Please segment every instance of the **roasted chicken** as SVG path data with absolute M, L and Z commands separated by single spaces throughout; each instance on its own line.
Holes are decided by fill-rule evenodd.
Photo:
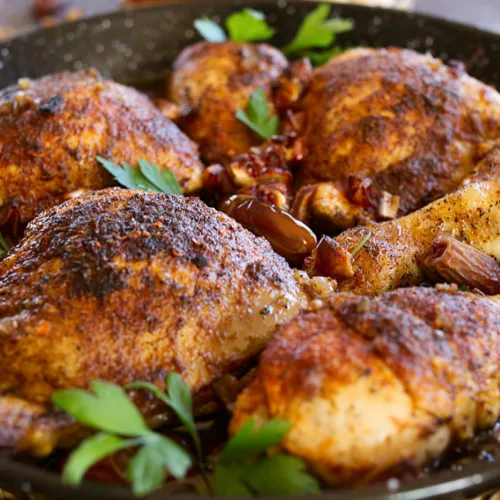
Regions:
M 291 427 L 282 444 L 285 450 L 304 459 L 318 475 L 331 485 L 357 483 L 372 479 L 404 461 L 419 465 L 439 455 L 455 441 L 472 437 L 477 430 L 492 426 L 500 415 L 500 306 L 497 300 L 451 290 L 424 288 L 409 288 L 395 291 L 374 299 L 343 293 L 334 295 L 326 308 L 317 312 L 306 312 L 281 328 L 262 355 L 255 380 L 239 397 L 231 426 L 233 433 L 250 417 L 254 417 L 258 424 L 274 418 L 290 421 Z
M 181 112 L 186 115 L 181 124 L 184 131 L 199 144 L 202 158 L 209 163 L 225 163 L 236 155 L 244 153 L 261 142 L 257 135 L 236 118 L 237 111 L 246 108 L 250 95 L 260 86 L 270 98 L 272 84 L 276 81 L 287 65 L 286 59 L 280 51 L 266 44 L 253 44 L 228 41 L 223 43 L 201 42 L 190 46 L 183 50 L 174 63 L 169 88 L 169 97 L 173 102 L 181 107 Z
M 382 223 L 376 223 L 347 230 L 335 239 L 335 243 L 351 254 L 362 241 L 370 235 L 363 247 L 351 258 L 352 272 L 337 274 L 335 271 L 329 274 L 338 281 L 340 290 L 353 292 L 363 295 L 374 295 L 400 287 L 421 284 L 427 277 L 422 273 L 421 262 L 424 255 L 437 237 L 452 237 L 500 261 L 500 249 L 499 245 L 500 231 L 500 149 L 495 149 L 477 166 L 477 170 L 455 191 L 419 210 L 399 219 Z M 321 258 L 327 260 L 331 257 L 327 251 Z M 332 255 L 333 262 L 339 257 Z
M 295 121 L 304 125 L 299 133 L 305 152 L 295 182 L 304 189 L 298 195 L 291 213 L 319 230 L 334 233 L 367 220 L 381 220 L 405 215 L 419 209 L 456 188 L 474 167 L 476 160 L 500 134 L 500 96 L 495 90 L 468 76 L 460 65 L 445 66 L 440 60 L 408 50 L 393 48 L 389 49 L 355 49 L 334 58 L 327 64 L 315 69 L 303 95 L 296 105 Z
M 42 455 L 50 453 L 62 438 L 70 439 L 75 429 L 51 408 L 50 398 L 53 391 L 64 388 L 87 388 L 93 379 L 102 379 L 124 385 L 137 379 L 161 384 L 168 370 L 180 373 L 196 395 L 223 374 L 239 369 L 264 347 L 278 324 L 294 317 L 306 301 L 306 294 L 287 263 L 273 252 L 268 242 L 251 234 L 230 218 L 206 206 L 198 199 L 114 188 L 79 197 L 43 213 L 29 225 L 25 237 L 0 264 L 0 419 L 2 423 L 0 447 Z
M 103 79 L 96 73 L 77 72 L 52 75 L 36 80 L 21 80 L 18 84 L 0 92 L 0 227 L 8 224 L 10 230 L 19 224 L 21 228 L 38 213 L 65 200 L 73 191 L 99 189 L 112 185 L 113 179 L 98 162 L 95 156 L 100 155 L 118 163 L 125 162 L 135 165 L 139 159 L 145 159 L 173 172 L 185 192 L 194 192 L 201 187 L 203 166 L 199 159 L 197 146 L 180 131 L 175 124 L 163 116 L 149 99 L 134 89 Z

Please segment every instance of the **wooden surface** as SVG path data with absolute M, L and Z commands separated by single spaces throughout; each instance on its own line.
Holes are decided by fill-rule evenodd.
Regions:
M 500 32 L 500 0 L 415 0 L 416 10 L 440 16 Z M 36 28 L 37 24 L 30 11 L 31 0 L 0 0 L 0 36 L 10 36 L 13 32 L 25 31 Z M 78 7 L 87 14 L 92 14 L 114 10 L 120 7 L 122 2 L 118 0 L 74 0 L 67 3 L 66 11 L 72 7 Z

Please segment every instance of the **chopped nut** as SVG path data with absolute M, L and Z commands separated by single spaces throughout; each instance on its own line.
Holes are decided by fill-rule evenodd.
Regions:
M 384 190 L 379 201 L 378 208 L 378 214 L 380 218 L 388 220 L 396 218 L 399 207 L 400 197 L 392 194 Z
M 68 11 L 65 16 L 66 21 L 76 21 L 83 18 L 84 16 L 84 12 L 81 8 L 77 7 L 73 7 L 68 10 Z

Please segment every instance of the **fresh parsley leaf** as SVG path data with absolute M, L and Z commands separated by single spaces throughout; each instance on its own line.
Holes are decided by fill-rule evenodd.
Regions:
M 167 377 L 166 382 L 168 395 L 153 384 L 145 382 L 136 382 L 128 385 L 128 387 L 145 389 L 149 391 L 156 397 L 162 401 L 174 411 L 179 419 L 186 428 L 194 441 L 198 457 L 201 463 L 202 459 L 201 445 L 194 419 L 192 405 L 192 396 L 188 385 L 183 381 L 181 376 L 171 371 Z
M 218 43 L 226 41 L 227 37 L 222 28 L 216 23 L 205 17 L 194 21 L 194 27 L 204 39 L 210 42 Z
M 319 492 L 319 483 L 307 473 L 305 463 L 297 457 L 281 454 L 262 458 L 263 454 L 270 448 L 280 443 L 290 428 L 290 423 L 276 419 L 271 420 L 256 430 L 254 419 L 249 419 L 229 441 L 223 449 L 220 461 L 216 466 L 216 493 L 220 495 L 244 495 L 253 494 L 274 496 L 275 495 L 310 494 Z
M 252 490 L 262 496 L 306 495 L 320 493 L 320 487 L 317 481 L 307 473 L 305 463 L 297 457 L 286 455 L 276 455 L 265 458 L 254 464 L 250 464 L 244 465 L 240 472 L 240 476 L 245 483 L 249 485 Z
M 297 52 L 297 56 L 301 57 L 305 57 L 309 59 L 313 66 L 320 66 L 327 63 L 330 59 L 344 52 L 344 49 L 338 47 L 334 47 L 330 49 L 325 51 L 319 51 L 305 50 Z
M 128 436 L 148 435 L 150 431 L 142 416 L 136 407 L 130 400 L 123 389 L 115 384 L 99 381 L 92 381 L 91 387 L 95 395 L 80 389 L 72 389 L 53 392 L 52 400 L 58 407 L 71 415 L 76 419 L 86 425 L 98 430 Z
M 135 456 L 131 459 L 127 472 L 127 477 L 129 481 L 133 486 L 133 493 L 139 496 L 143 496 L 161 487 L 166 479 L 167 475 L 163 462 L 162 456 L 157 447 L 156 441 L 141 448 Z
M 250 97 L 245 111 L 240 110 L 236 113 L 236 117 L 262 138 L 267 139 L 278 133 L 279 129 L 279 119 L 277 115 L 271 115 L 265 92 L 262 88 L 259 88 L 254 91 Z
M 460 285 L 459 288 L 460 291 L 465 292 L 470 292 L 471 290 L 471 288 L 467 285 Z
M 150 442 L 143 446 L 130 462 L 127 474 L 129 480 L 133 485 L 133 489 L 134 493 L 141 496 L 161 487 L 167 476 L 167 470 L 177 479 L 184 478 L 191 465 L 191 459 L 188 453 L 179 445 L 173 441 L 163 436 L 157 434 Z
M 1 245 L 0 252 L 0 256 L 2 256 L 8 253 L 10 249 L 10 247 L 2 234 L 0 232 L 0 247 Z
M 220 465 L 228 465 L 242 460 L 248 457 L 264 453 L 267 449 L 280 443 L 290 428 L 290 423 L 276 419 L 270 420 L 258 429 L 255 429 L 255 423 L 253 419 L 249 419 L 243 424 L 239 430 L 229 441 L 223 449 L 220 461 Z
M 160 170 L 158 166 L 145 160 L 139 160 L 139 168 L 135 168 L 124 162 L 121 167 L 110 161 L 98 156 L 97 159 L 112 176 L 123 186 L 130 189 L 136 189 L 159 192 L 178 195 L 182 194 L 182 189 L 172 173 L 167 169 Z
M 166 193 L 181 195 L 182 191 L 179 184 L 172 173 L 167 169 L 165 169 L 161 172 L 155 164 L 150 163 L 142 159 L 138 163 L 141 172 L 149 181 L 163 192 Z
M 93 465 L 102 459 L 120 450 L 129 446 L 131 442 L 122 439 L 116 436 L 106 433 L 100 433 L 84 441 L 78 448 L 73 451 L 65 465 L 62 477 L 64 484 L 75 485 L 80 483 L 88 469 Z
M 359 251 L 363 248 L 369 239 L 370 239 L 372 234 L 370 230 L 368 233 L 361 241 L 353 251 L 351 255 L 353 256 L 351 257 L 355 257 Z
M 256 42 L 270 39 L 275 34 L 275 30 L 269 26 L 265 19 L 264 13 L 248 8 L 246 8 L 241 11 L 234 13 L 226 19 L 226 26 L 231 40 L 239 42 Z
M 252 496 L 252 493 L 248 487 L 242 482 L 239 469 L 234 467 L 227 467 L 220 465 L 216 465 L 215 470 L 215 491 L 216 495 L 227 496 Z
M 323 4 L 317 7 L 305 17 L 297 33 L 292 41 L 282 49 L 285 54 L 290 56 L 295 55 L 306 49 L 317 48 L 325 48 L 329 47 L 334 43 L 336 34 L 351 30 L 354 24 L 350 21 L 341 19 L 334 19 L 328 20 L 331 10 L 331 5 Z

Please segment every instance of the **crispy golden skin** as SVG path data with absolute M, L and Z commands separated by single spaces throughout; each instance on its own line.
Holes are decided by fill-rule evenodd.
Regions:
M 359 49 L 347 52 L 315 70 L 300 104 L 306 123 L 303 135 L 306 151 L 303 164 L 299 171 L 298 182 L 300 186 L 324 182 L 308 202 L 311 222 L 323 230 L 332 232 L 354 226 L 361 219 L 376 219 L 378 202 L 383 191 L 400 196 L 398 216 L 405 215 L 422 207 L 457 187 L 473 168 L 476 160 L 491 141 L 500 137 L 500 96 L 495 90 L 468 76 L 462 68 L 445 66 L 440 60 L 408 50 L 393 48 L 389 49 Z M 368 177 L 373 184 L 372 200 L 363 207 L 344 198 L 350 198 L 349 179 L 353 174 Z
M 335 295 L 327 308 L 318 312 L 301 313 L 295 320 L 281 328 L 262 355 L 255 380 L 239 397 L 230 430 L 234 433 L 246 419 L 253 416 L 261 423 L 273 417 L 290 421 L 292 426 L 283 443 L 285 450 L 304 459 L 329 484 L 351 484 L 374 476 L 408 459 L 420 464 L 440 454 L 456 439 L 470 438 L 478 429 L 492 426 L 500 415 L 500 305 L 494 300 L 465 293 L 424 288 L 411 288 L 394 291 L 375 299 L 344 293 Z
M 187 193 L 200 189 L 203 166 L 198 157 L 197 146 L 180 131 L 175 124 L 165 118 L 149 99 L 134 89 L 102 79 L 97 75 L 79 72 L 51 75 L 31 82 L 28 88 L 24 85 L 10 87 L 0 92 L 0 225 L 13 216 L 18 222 L 26 223 L 43 210 L 62 202 L 67 194 L 79 189 L 99 189 L 112 185 L 114 181 L 95 158 L 99 155 L 119 163 L 127 162 L 135 166 L 139 159 L 146 159 L 172 171 Z
M 371 231 L 371 237 L 353 259 L 354 276 L 348 278 L 333 276 L 339 280 L 339 289 L 365 295 L 374 295 L 400 287 L 421 284 L 425 279 L 420 269 L 419 262 L 424 253 L 428 251 L 434 239 L 441 236 L 451 236 L 495 258 L 500 261 L 500 149 L 495 149 L 477 166 L 477 170 L 455 191 L 411 214 L 396 220 L 348 230 L 336 238 L 336 242 L 351 253 L 367 234 Z
M 169 98 L 190 113 L 181 125 L 184 131 L 199 144 L 202 157 L 208 162 L 224 162 L 239 154 L 247 152 L 249 148 L 260 143 L 261 139 L 236 118 L 236 112 L 241 109 L 245 109 L 250 95 L 259 87 L 263 88 L 270 97 L 272 83 L 278 78 L 287 65 L 286 59 L 280 51 L 266 44 L 253 44 L 228 41 L 223 43 L 201 42 L 190 46 L 183 50 L 174 63 L 169 89 Z M 271 113 L 273 109 L 270 101 Z
M 283 259 L 274 253 L 266 240 L 256 237 L 225 215 L 209 208 L 197 199 L 126 190 L 116 188 L 81 197 L 44 212 L 29 225 L 24 239 L 0 264 L 0 396 L 0 419 L 3 423 L 0 447 L 15 447 L 43 455 L 49 453 L 58 442 L 60 422 L 51 412 L 49 402 L 53 390 L 74 387 L 86 388 L 93 379 L 107 380 L 123 385 L 135 380 L 161 382 L 169 370 L 179 372 L 196 394 L 221 375 L 239 368 L 265 346 L 278 324 L 293 317 L 304 304 L 305 297 L 294 273 Z

